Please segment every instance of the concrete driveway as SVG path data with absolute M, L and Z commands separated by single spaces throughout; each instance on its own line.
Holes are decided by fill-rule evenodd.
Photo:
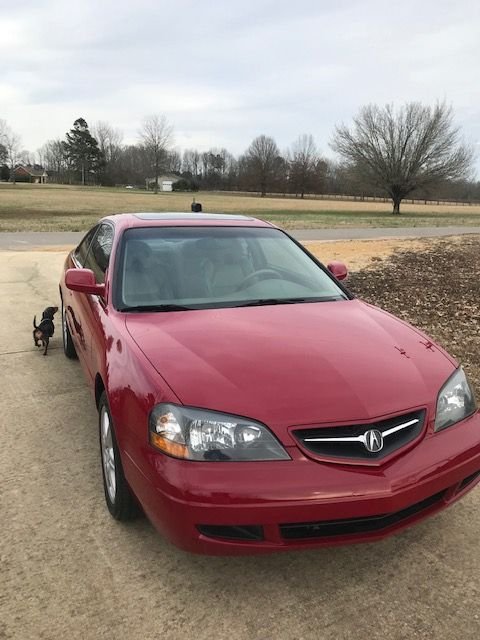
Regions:
M 168 544 L 145 519 L 126 525 L 114 522 L 104 506 L 97 439 L 96 412 L 78 363 L 63 357 L 59 321 L 47 358 L 34 348 L 31 335 L 33 314 L 58 301 L 58 280 L 64 256 L 61 252 L 23 252 L 0 252 L 0 293 L 3 305 L 0 320 L 1 433 L 0 464 L 0 638 L 25 640 L 170 639 L 300 640 L 393 639 L 463 640 L 480 638 L 480 490 L 474 490 L 460 503 L 414 528 L 382 543 L 251 558 L 212 558 L 187 555 Z

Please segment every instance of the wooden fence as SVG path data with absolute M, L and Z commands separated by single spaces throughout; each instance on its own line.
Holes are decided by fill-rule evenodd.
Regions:
M 362 195 L 330 194 L 305 194 L 303 199 L 314 200 L 363 202 L 371 202 L 392 203 L 391 199 L 387 197 L 382 197 Z M 406 198 L 402 200 L 402 204 L 443 205 L 466 206 L 476 206 L 480 205 L 480 201 L 463 201 L 447 199 L 418 199 Z M 261 192 L 233 191 L 229 191 L 217 190 L 216 193 L 253 197 L 261 197 Z M 301 200 L 300 196 L 293 194 L 277 193 L 269 192 L 265 197 L 274 198 L 279 198 Z

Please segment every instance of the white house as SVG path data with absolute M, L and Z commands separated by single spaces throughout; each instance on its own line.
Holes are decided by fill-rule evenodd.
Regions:
M 181 179 L 180 177 L 172 174 L 166 174 L 158 177 L 158 186 L 159 190 L 165 192 L 169 192 L 173 191 L 173 184 Z M 155 178 L 146 178 L 146 189 L 149 190 L 153 189 L 155 184 Z

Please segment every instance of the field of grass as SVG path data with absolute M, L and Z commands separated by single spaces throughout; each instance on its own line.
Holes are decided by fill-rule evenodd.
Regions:
M 480 205 L 473 206 L 406 204 L 402 206 L 402 216 L 391 216 L 391 204 L 375 202 L 331 201 L 275 198 L 205 192 L 194 194 L 197 201 L 202 203 L 204 212 L 247 214 L 265 219 L 288 229 L 350 227 L 400 227 L 460 225 L 465 226 L 480 226 Z M 76 187 L 53 185 L 2 184 L 0 186 L 0 231 L 83 231 L 105 214 L 140 211 L 189 211 L 192 198 L 191 193 L 159 193 L 111 188 Z

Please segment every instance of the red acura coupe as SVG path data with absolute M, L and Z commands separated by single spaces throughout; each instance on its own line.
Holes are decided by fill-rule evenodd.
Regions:
M 160 532 L 185 551 L 214 554 L 255 553 L 375 540 L 399 530 L 451 504 L 480 481 L 480 419 L 471 386 L 458 363 L 424 334 L 384 311 L 353 297 L 341 282 L 347 274 L 344 265 L 335 262 L 327 268 L 285 232 L 265 222 L 242 216 L 139 213 L 108 216 L 98 223 L 67 258 L 60 285 L 64 348 L 67 357 L 78 357 L 98 406 L 100 447 L 106 503 L 114 519 L 127 520 L 141 507 Z

